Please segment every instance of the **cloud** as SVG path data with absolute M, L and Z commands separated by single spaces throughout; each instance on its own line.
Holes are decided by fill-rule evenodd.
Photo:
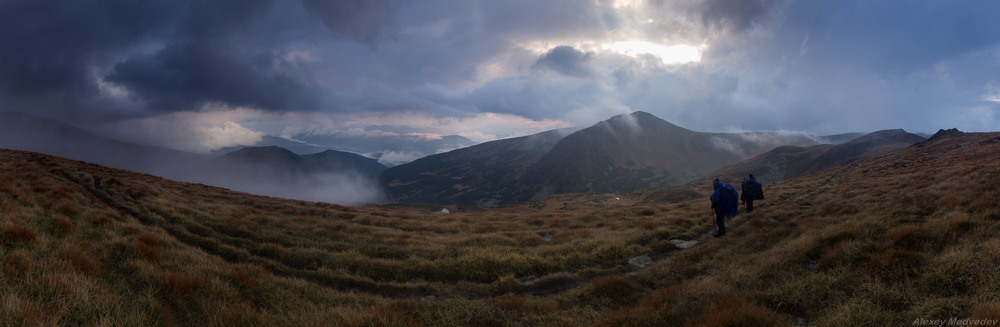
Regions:
M 164 119 L 163 126 L 181 124 L 177 117 L 204 115 L 210 106 L 253 109 L 255 114 L 227 120 L 211 120 L 222 134 L 236 134 L 239 128 L 226 129 L 225 121 L 254 132 L 292 136 L 308 135 L 331 142 L 363 142 L 364 153 L 388 150 L 432 153 L 464 144 L 538 131 L 544 127 L 588 126 L 619 113 L 640 109 L 690 129 L 710 131 L 732 126 L 756 130 L 799 130 L 817 134 L 897 128 L 923 132 L 952 126 L 968 130 L 996 130 L 999 123 L 988 85 L 997 85 L 1000 22 L 993 17 L 1000 4 L 992 2 L 963 2 L 845 1 L 827 2 L 771 0 L 711 1 L 465 1 L 443 0 L 411 1 L 225 0 L 215 1 L 9 0 L 0 4 L 0 106 L 97 127 L 116 135 L 124 124 Z M 186 144 L 192 137 L 163 130 L 164 136 L 146 139 L 161 144 Z M 440 135 L 439 143 L 407 135 L 413 132 Z M 184 146 L 189 149 L 214 147 L 228 141 Z M 418 142 L 419 151 L 392 142 Z M 463 123 L 434 127 L 450 120 Z
M 554 48 L 544 55 L 534 64 L 533 68 L 540 69 L 548 69 L 567 76 L 584 77 L 591 75 L 591 71 L 587 66 L 590 59 L 595 54 L 591 53 L 587 53 L 577 50 L 570 46 L 559 46 Z
M 364 43 L 373 48 L 376 47 L 379 38 L 391 24 L 392 6 L 388 0 L 340 0 L 336 1 L 316 0 L 302 0 L 303 5 L 311 15 L 320 19 L 330 30 Z
M 351 151 L 357 153 L 376 153 L 386 151 L 409 153 L 433 154 L 453 150 L 457 148 L 505 138 L 529 135 L 545 131 L 574 126 L 569 122 L 549 119 L 533 120 L 514 115 L 493 113 L 477 114 L 464 117 L 441 117 L 419 112 L 401 112 L 391 114 L 372 112 L 331 114 L 323 113 L 289 113 L 278 115 L 267 113 L 255 118 L 244 120 L 243 124 L 258 130 L 331 148 Z
M 235 106 L 246 106 L 271 110 L 315 110 L 318 106 L 317 91 L 287 75 L 270 69 L 279 58 L 269 53 L 259 53 L 250 59 L 231 52 L 226 45 L 202 44 L 185 44 L 171 47 L 150 56 L 130 58 L 115 65 L 114 69 L 107 77 L 107 81 L 123 86 L 142 99 L 148 102 L 151 108 L 163 111 L 193 110 L 208 102 L 220 102 Z
M 262 133 L 242 126 L 238 121 L 242 116 L 255 115 L 255 113 L 245 110 L 229 111 L 187 112 L 173 113 L 153 117 L 129 120 L 116 123 L 110 127 L 110 131 L 116 138 L 144 144 L 156 145 L 191 152 L 205 153 L 225 147 L 253 145 L 262 140 Z
M 699 1 L 694 9 L 700 16 L 702 23 L 709 27 L 722 30 L 729 33 L 740 33 L 752 27 L 754 23 L 766 18 L 765 16 L 774 10 L 783 1 L 775 0 L 753 0 L 737 1 L 717 0 Z
M 726 151 L 737 155 L 741 157 L 747 157 L 747 156 L 743 149 L 737 144 L 731 140 L 726 138 L 718 137 L 712 137 L 708 140 L 710 141 L 710 145 L 721 151 Z
M 383 152 L 370 153 L 366 155 L 375 158 L 382 164 L 390 167 L 413 161 L 429 155 L 421 152 L 403 151 L 381 151 Z
M 285 177 L 262 181 L 249 178 L 245 175 L 237 174 L 215 182 L 219 185 L 243 192 L 311 201 L 319 201 L 347 205 L 354 205 L 378 203 L 383 203 L 385 199 L 380 187 L 376 181 L 351 173 L 312 173 Z M 288 172 L 277 172 L 270 174 L 260 174 L 273 177 L 278 176 Z

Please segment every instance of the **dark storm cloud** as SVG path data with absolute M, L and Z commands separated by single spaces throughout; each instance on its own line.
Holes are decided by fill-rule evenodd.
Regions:
M 568 76 L 585 77 L 589 76 L 592 72 L 588 65 L 588 61 L 593 57 L 594 53 L 587 53 L 578 50 L 570 46 L 559 46 L 554 48 L 544 55 L 532 66 L 537 69 L 549 69 Z
M 185 11 L 179 23 L 177 37 L 194 42 L 215 41 L 250 33 L 254 22 L 259 20 L 269 12 L 274 2 L 273 0 L 212 0 L 210 1 L 187 1 Z M 245 35 L 250 39 L 255 35 Z
M 268 44 L 260 40 L 260 23 L 272 8 L 273 0 L 226 0 L 222 1 L 192 1 L 177 24 L 176 33 L 160 51 L 146 55 L 137 55 L 117 63 L 106 77 L 106 81 L 125 87 L 155 110 L 164 111 L 198 110 L 201 104 L 217 102 L 232 106 L 244 106 L 269 110 L 314 110 L 319 106 L 318 91 L 277 68 L 283 66 L 280 49 L 267 49 Z
M 147 101 L 153 109 L 168 111 L 197 110 L 199 104 L 216 101 L 233 106 L 244 106 L 274 110 L 314 110 L 318 107 L 317 91 L 298 82 L 292 77 L 270 69 L 278 59 L 271 53 L 261 52 L 246 56 L 238 51 L 234 51 L 235 47 L 210 43 L 189 42 L 172 45 L 151 56 L 131 58 L 117 64 L 113 72 L 107 76 L 107 81 L 124 86 Z
M 76 112 L 86 111 L 88 116 L 114 117 L 116 111 L 130 115 L 147 115 L 165 111 L 197 110 L 205 103 L 218 103 L 231 106 L 245 106 L 267 110 L 315 110 L 322 106 L 331 90 L 324 88 L 312 70 L 329 68 L 330 63 L 307 65 L 292 59 L 304 41 L 329 41 L 329 34 L 322 26 L 362 42 L 373 41 L 385 20 L 371 21 L 387 3 L 382 1 L 333 2 L 252 0 L 170 1 L 87 0 L 75 1 L 43 0 L 13 0 L 0 2 L 0 45 L 0 104 L 8 109 L 27 110 L 67 119 L 77 116 Z
M 95 97 L 98 90 L 93 73 L 93 65 L 105 62 L 119 51 L 140 42 L 144 38 L 162 34 L 179 9 L 172 1 L 117 1 L 95 0 L 65 1 L 51 0 L 9 0 L 0 2 L 0 46 L 0 94 L 6 98 L 28 99 L 49 97 L 86 98 Z
M 371 47 L 375 47 L 378 39 L 384 32 L 391 19 L 392 7 L 388 0 L 301 0 L 304 6 L 310 14 L 321 19 L 328 28 L 333 31 L 367 44 Z

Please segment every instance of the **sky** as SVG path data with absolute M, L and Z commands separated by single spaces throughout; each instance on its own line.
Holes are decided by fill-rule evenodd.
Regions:
M 230 146 L 252 145 L 271 135 L 402 162 L 468 145 L 561 128 L 585 128 L 615 115 L 640 110 L 695 131 L 800 131 L 819 135 L 901 128 L 911 132 L 931 133 L 943 128 L 977 131 L 1000 131 L 1000 25 L 998 1 L 958 1 L 608 0 L 495 1 L 491 0 L 191 0 L 0 0 L 0 110 L 20 111 L 75 124 L 96 133 L 128 141 L 204 153 Z

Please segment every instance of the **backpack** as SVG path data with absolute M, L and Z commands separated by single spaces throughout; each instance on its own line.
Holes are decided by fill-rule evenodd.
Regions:
M 738 212 L 739 194 L 736 188 L 729 184 L 722 184 L 722 191 L 719 196 L 719 204 L 723 209 L 726 215 L 731 216 L 736 216 Z
M 762 189 L 762 184 L 756 180 L 749 180 L 749 190 L 752 194 L 750 196 L 750 200 L 764 200 L 764 197 Z

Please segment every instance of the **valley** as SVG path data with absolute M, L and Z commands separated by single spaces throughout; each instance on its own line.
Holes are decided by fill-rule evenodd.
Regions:
M 742 213 L 731 221 L 733 230 L 724 238 L 703 238 L 713 227 L 706 197 L 688 198 L 711 191 L 700 180 L 677 189 L 651 189 L 619 194 L 584 193 L 552 195 L 517 205 L 492 208 L 469 206 L 352 206 L 257 196 L 205 185 L 185 183 L 35 153 L 5 150 L 0 153 L 0 203 L 4 299 L 0 320 L 27 325 L 486 325 L 792 325 L 798 323 L 822 325 L 908 324 L 920 317 L 995 319 L 1000 315 L 1000 280 L 991 269 L 1000 263 L 1000 243 L 993 234 L 1000 224 L 1000 174 L 995 165 L 1000 149 L 1000 133 L 940 133 L 929 140 L 893 152 L 764 186 L 768 197 L 753 214 Z M 675 242 L 700 240 L 695 246 L 681 250 Z M 634 258 L 649 257 L 639 270 Z

